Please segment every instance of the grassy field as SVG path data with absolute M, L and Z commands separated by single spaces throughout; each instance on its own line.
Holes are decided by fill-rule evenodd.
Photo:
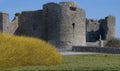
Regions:
M 4 69 L 0 69 L 0 71 L 120 71 L 120 55 L 112 55 L 108 54 L 110 55 L 104 54 L 99 54 L 95 55 L 81 55 L 69 56 L 65 56 L 63 57 L 64 59 L 62 64 L 61 65 L 53 66 L 33 66 L 17 67 Z

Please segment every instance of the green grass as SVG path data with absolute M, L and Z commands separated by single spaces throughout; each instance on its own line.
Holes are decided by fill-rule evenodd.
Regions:
M 48 71 L 120 71 L 120 55 L 112 55 L 108 54 L 110 55 L 104 54 L 97 54 L 95 55 L 83 55 L 69 56 L 65 56 L 63 57 L 64 59 L 62 64 L 54 66 L 32 66 L 18 67 L 5 69 L 1 69 L 0 71 L 8 71 L 6 70 L 11 71 L 45 71 L 43 70 Z

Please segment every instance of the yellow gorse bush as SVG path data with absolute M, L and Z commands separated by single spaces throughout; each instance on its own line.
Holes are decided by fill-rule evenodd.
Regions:
M 43 41 L 39 39 L 33 38 L 22 36 L 18 36 L 6 34 L 0 33 L 0 67 L 9 67 L 24 66 L 29 66 L 44 65 L 53 65 L 60 64 L 62 61 L 62 56 L 57 51 L 54 46 L 50 45 L 50 44 Z

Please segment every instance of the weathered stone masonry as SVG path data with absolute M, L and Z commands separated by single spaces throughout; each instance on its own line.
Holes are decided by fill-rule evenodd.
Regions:
M 57 46 L 58 47 L 67 48 L 65 47 L 69 48 L 67 47 L 71 48 L 74 44 L 74 46 L 82 45 L 84 46 L 86 45 L 86 41 L 85 34 L 86 36 L 85 29 L 85 14 L 84 10 L 81 9 L 76 6 L 78 5 L 74 2 L 62 2 L 59 4 L 53 3 L 49 3 L 45 5 L 44 6 L 44 12 L 48 14 L 45 17 L 46 22 L 45 22 L 47 26 L 47 40 L 51 43 Z
M 56 3 L 48 3 L 44 5 L 42 10 L 30 11 L 24 11 L 20 13 L 16 14 L 12 22 L 9 22 L 9 15 L 6 13 L 0 12 L 0 30 L 11 34 L 22 35 L 39 38 L 49 42 L 54 45 L 58 48 L 63 48 L 68 50 L 72 49 L 72 46 L 99 46 L 99 40 L 107 40 L 115 37 L 115 17 L 113 16 L 109 16 L 104 19 L 97 20 L 91 19 L 87 19 L 86 17 L 85 10 L 82 9 L 78 7 L 76 2 L 62 2 L 58 4 Z

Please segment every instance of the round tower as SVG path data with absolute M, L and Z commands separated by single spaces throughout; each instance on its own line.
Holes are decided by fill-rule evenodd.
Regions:
M 116 23 L 115 25 L 116 21 L 115 16 L 107 16 L 105 19 L 107 23 L 108 28 L 107 39 L 115 38 L 116 30 L 115 32 L 115 27 Z
M 47 25 L 46 30 L 47 40 L 54 45 L 59 48 L 62 48 L 67 50 L 71 50 L 72 46 L 85 46 L 86 44 L 86 35 L 85 22 L 86 18 L 85 16 L 85 12 L 84 10 L 77 7 L 77 3 L 75 2 L 61 2 L 60 4 L 52 3 L 51 3 L 44 5 L 44 11 L 45 15 L 46 27 Z
M 8 26 L 7 28 L 9 21 L 9 17 L 8 13 L 2 12 L 0 12 L 0 31 L 4 32 L 8 32 Z

